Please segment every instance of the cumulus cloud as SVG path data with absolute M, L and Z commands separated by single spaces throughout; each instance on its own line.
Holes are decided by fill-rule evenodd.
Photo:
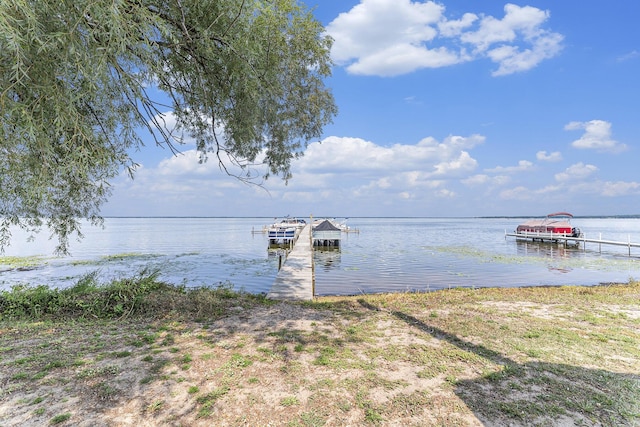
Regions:
M 345 173 L 354 174 L 359 173 L 364 175 L 383 172 L 391 174 L 400 172 L 417 171 L 427 177 L 447 177 L 458 176 L 461 171 L 471 171 L 477 166 L 477 162 L 469 155 L 467 151 L 484 142 L 485 138 L 480 135 L 472 135 L 467 137 L 457 136 L 449 136 L 441 142 L 432 137 L 425 138 L 414 145 L 398 144 L 386 147 L 358 138 L 330 136 L 321 142 L 316 142 L 309 145 L 303 158 L 296 162 L 295 169 L 311 173 L 319 172 L 326 173 Z
M 294 189 L 311 191 L 315 196 L 315 202 L 320 204 L 341 202 L 351 204 L 358 199 L 362 203 L 377 203 L 386 204 L 393 200 L 404 202 L 442 198 L 451 199 L 459 197 L 455 188 L 459 181 L 473 173 L 479 164 L 471 154 L 471 150 L 484 142 L 485 138 L 481 135 L 461 136 L 452 135 L 440 140 L 430 137 L 424 138 L 415 144 L 395 144 L 391 146 L 381 146 L 373 142 L 358 138 L 332 136 L 308 146 L 304 156 L 296 161 L 292 166 L 293 179 L 286 188 L 281 183 L 271 182 L 267 184 L 271 193 L 275 185 L 279 191 L 289 192 Z
M 556 152 L 548 153 L 545 151 L 537 151 L 536 156 L 537 160 L 541 161 L 552 162 L 557 162 L 562 160 L 562 155 L 560 152 Z
M 444 6 L 432 1 L 423 2 L 407 0 L 363 0 L 348 12 L 342 13 L 326 27 L 327 33 L 334 38 L 332 57 L 337 64 L 345 66 L 349 73 L 363 75 L 394 76 L 409 73 L 419 69 L 443 67 L 479 59 L 488 58 L 499 66 L 492 74 L 498 76 L 525 71 L 535 67 L 544 60 L 556 56 L 562 48 L 563 35 L 543 28 L 550 16 L 549 12 L 530 6 L 504 5 L 504 17 L 481 16 L 470 12 L 464 13 L 460 19 L 446 19 Z
M 472 155 L 473 149 L 484 142 L 484 136 L 452 136 L 439 140 L 428 136 L 414 144 L 398 144 L 386 147 L 364 139 L 332 137 L 309 145 L 304 157 L 292 163 L 293 180 L 287 184 L 276 178 L 268 180 L 263 187 L 245 185 L 221 171 L 216 161 L 200 164 L 196 150 L 188 150 L 181 155 L 168 157 L 155 164 L 142 164 L 133 181 L 121 176 L 114 184 L 115 190 L 112 202 L 121 206 L 117 211 L 112 208 L 104 213 L 114 215 L 199 215 L 270 214 L 284 206 L 308 209 L 339 210 L 349 206 L 349 215 L 365 215 L 375 207 L 389 214 L 411 215 L 418 206 L 447 206 L 458 203 L 480 205 L 487 199 L 496 200 L 523 201 L 537 205 L 542 200 L 549 204 L 567 200 L 568 194 L 572 198 L 602 197 L 610 198 L 640 195 L 640 183 L 625 181 L 601 181 L 593 178 L 599 169 L 591 164 L 576 163 L 555 175 L 555 183 L 540 181 L 530 174 L 522 177 L 516 173 L 534 169 L 534 164 L 524 160 L 513 166 L 502 166 L 476 173 L 479 163 Z
M 520 7 L 513 4 L 506 4 L 504 8 L 505 14 L 504 18 L 499 19 L 489 16 L 483 18 L 480 22 L 480 28 L 476 31 L 467 32 L 461 35 L 461 40 L 471 44 L 475 47 L 476 53 L 483 53 L 499 66 L 497 70 L 491 73 L 495 76 L 505 75 L 528 70 L 535 67 L 544 60 L 554 57 L 560 52 L 563 36 L 543 29 L 542 25 L 549 19 L 549 12 L 529 6 Z
M 577 140 L 573 141 L 571 145 L 575 148 L 582 149 L 591 149 L 603 152 L 607 152 L 618 153 L 627 149 L 626 145 L 612 139 L 611 123 L 603 120 L 593 120 L 586 122 L 580 122 L 576 121 L 568 123 L 564 128 L 566 130 L 584 130 L 584 134 Z
M 304 157 L 297 162 L 297 168 L 307 171 L 315 171 L 328 173 L 351 172 L 361 170 L 387 170 L 393 163 L 393 158 L 398 155 L 391 148 L 379 146 L 371 142 L 360 138 L 344 137 L 328 137 L 324 141 L 311 143 L 307 148 Z
M 443 20 L 438 23 L 438 29 L 442 37 L 449 37 L 451 38 L 458 37 L 463 34 L 465 30 L 471 27 L 479 18 L 476 14 L 472 13 L 465 13 L 461 19 L 457 20 Z
M 492 176 L 485 174 L 477 174 L 461 180 L 462 183 L 470 187 L 488 185 L 501 186 L 506 184 L 512 180 L 509 176 L 503 175 Z
M 352 201 L 358 199 L 402 198 L 402 194 L 410 195 L 414 198 L 427 196 L 453 198 L 457 193 L 447 184 L 465 178 L 477 168 L 478 164 L 469 151 L 485 141 L 482 135 L 460 136 L 453 135 L 440 140 L 430 137 L 425 138 L 414 144 L 397 144 L 386 147 L 360 138 L 342 137 L 329 137 L 320 142 L 310 143 L 304 156 L 292 163 L 293 179 L 288 184 L 276 178 L 265 181 L 264 189 L 244 185 L 237 180 L 228 176 L 220 167 L 216 158 L 204 163 L 200 162 L 196 150 L 187 150 L 181 154 L 163 159 L 153 166 L 142 166 L 133 181 L 118 182 L 119 194 L 135 195 L 140 200 L 169 201 L 173 205 L 205 195 L 207 199 L 212 195 L 221 200 L 227 197 L 237 199 L 244 193 L 247 200 L 269 198 L 300 203 L 307 202 L 312 203 L 337 200 Z M 228 167 L 232 167 L 229 159 L 224 163 Z
M 560 179 L 561 182 L 555 185 L 549 185 L 539 188 L 528 188 L 524 186 L 519 186 L 501 191 L 498 196 L 504 200 L 529 201 L 540 201 L 542 196 L 549 200 L 560 197 L 565 201 L 567 194 L 571 194 L 574 197 L 605 197 L 609 198 L 631 196 L 635 196 L 640 194 L 640 183 L 633 181 L 629 182 L 625 181 L 616 181 L 618 182 L 596 180 L 587 182 L 581 180 L 569 182 Z M 591 174 L 590 168 L 584 166 L 575 165 L 574 172 Z
M 523 172 L 533 170 L 534 166 L 532 162 L 525 160 L 520 160 L 517 166 L 500 166 L 490 169 L 484 170 L 489 173 L 512 173 Z
M 555 177 L 556 181 L 561 181 L 582 180 L 586 178 L 594 173 L 598 171 L 598 169 L 596 166 L 580 162 L 567 168 L 564 172 L 556 174 Z
M 445 176 L 449 177 L 456 176 L 465 175 L 469 172 L 475 170 L 477 166 L 477 161 L 470 156 L 468 152 L 463 151 L 459 154 L 458 158 L 443 162 L 434 165 L 435 171 L 429 176 Z

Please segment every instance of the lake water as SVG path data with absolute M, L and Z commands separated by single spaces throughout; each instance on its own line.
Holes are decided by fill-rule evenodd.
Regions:
M 608 282 L 623 282 L 640 277 L 640 248 L 632 248 L 630 257 L 626 247 L 604 246 L 593 244 L 567 246 L 558 244 L 524 242 L 505 237 L 505 231 L 513 231 L 521 220 L 510 218 L 350 218 L 347 224 L 360 232 L 344 234 L 340 249 L 314 252 L 317 295 L 344 295 L 385 292 L 424 291 L 456 287 L 575 285 L 595 285 Z M 12 245 L 5 249 L 5 257 L 35 257 L 34 264 L 22 269 L 10 264 L 0 265 L 0 289 L 8 289 L 17 283 L 40 284 L 57 287 L 70 286 L 84 275 L 94 272 L 104 281 L 131 276 L 145 268 L 160 269 L 162 280 L 188 286 L 212 286 L 227 283 L 238 289 L 254 293 L 267 293 L 277 273 L 278 255 L 268 250 L 267 235 L 252 232 L 271 222 L 273 218 L 106 218 L 104 228 L 83 226 L 84 240 L 71 242 L 71 256 L 53 257 L 55 242 L 48 240 L 46 233 L 29 242 L 24 232 L 15 229 Z M 573 225 L 581 228 L 588 238 L 640 242 L 640 219 L 574 218 Z

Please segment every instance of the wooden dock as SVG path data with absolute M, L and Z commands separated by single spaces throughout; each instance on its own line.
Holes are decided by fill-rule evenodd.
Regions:
M 292 249 L 288 254 L 267 296 L 270 299 L 288 301 L 311 301 L 314 296 L 314 290 L 315 282 L 313 260 L 313 248 L 311 244 L 311 225 L 307 224 L 298 235 Z
M 573 242 L 583 245 L 583 250 L 586 250 L 586 243 L 599 244 L 599 251 L 602 251 L 602 245 L 608 245 L 619 246 L 628 248 L 628 255 L 631 256 L 631 248 L 640 248 L 640 243 L 636 243 L 629 241 L 623 241 L 603 240 L 601 237 L 597 239 L 590 238 L 586 238 L 586 234 L 579 237 L 573 236 L 553 236 L 552 238 L 548 237 L 548 232 L 542 235 L 530 232 L 526 233 L 509 233 L 505 232 L 505 237 L 514 237 L 519 239 L 547 241 Z

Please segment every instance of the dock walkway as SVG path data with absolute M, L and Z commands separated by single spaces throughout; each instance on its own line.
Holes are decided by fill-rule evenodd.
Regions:
M 267 295 L 267 298 L 276 300 L 297 301 L 312 301 L 314 294 L 313 251 L 311 244 L 311 225 L 307 224 L 300 233 L 292 249 L 287 256 L 270 290 Z

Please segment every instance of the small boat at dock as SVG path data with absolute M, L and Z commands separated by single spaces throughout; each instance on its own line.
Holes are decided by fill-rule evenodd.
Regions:
M 300 230 L 306 225 L 306 221 L 302 219 L 286 217 L 279 222 L 277 222 L 267 227 L 267 232 L 270 244 L 285 244 L 295 239 Z
M 571 223 L 571 219 L 573 215 L 567 212 L 559 212 L 548 214 L 544 219 L 532 219 L 518 225 L 515 234 L 516 237 L 542 241 L 549 240 L 553 241 L 559 238 L 569 238 L 573 237 L 578 238 L 582 237 L 583 235 L 579 228 L 573 227 Z

